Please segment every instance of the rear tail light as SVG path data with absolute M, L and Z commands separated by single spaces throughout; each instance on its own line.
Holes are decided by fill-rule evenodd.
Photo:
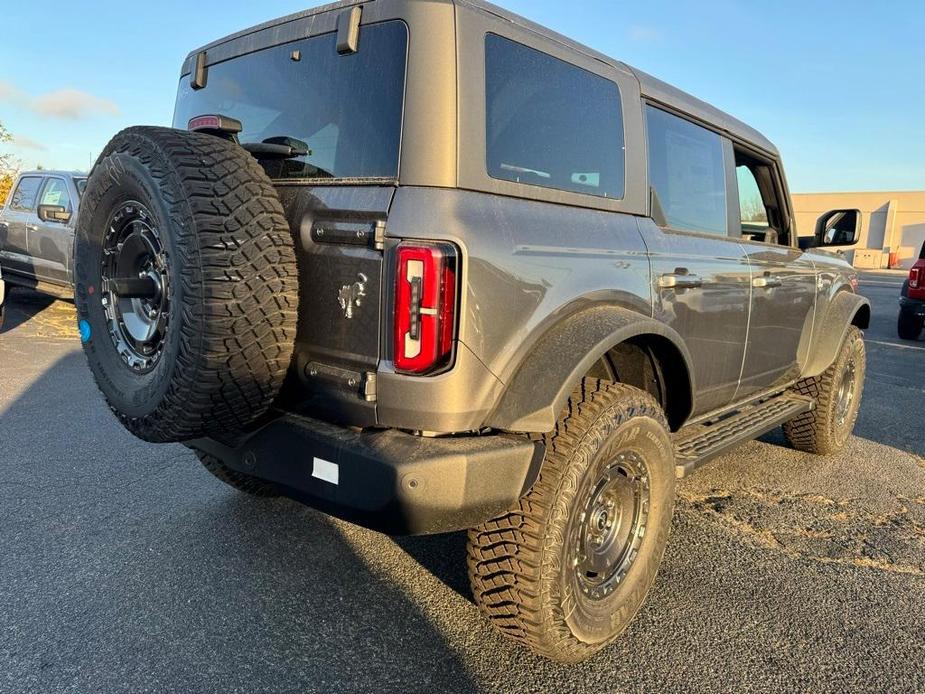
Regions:
M 922 268 L 917 267 L 913 267 L 910 271 L 909 276 L 909 287 L 916 290 L 920 285 Z
M 451 365 L 456 326 L 457 278 L 457 255 L 453 246 L 446 244 L 402 244 L 397 247 L 397 273 L 396 278 L 394 364 L 397 371 L 412 374 L 433 373 Z

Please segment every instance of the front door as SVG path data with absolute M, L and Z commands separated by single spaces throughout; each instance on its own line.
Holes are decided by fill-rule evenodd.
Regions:
M 652 276 L 655 318 L 668 325 L 681 335 L 691 354 L 693 370 L 695 415 L 726 406 L 736 397 L 747 341 L 751 278 L 748 260 L 730 221 L 727 191 L 729 187 L 724 140 L 720 135 L 670 113 L 647 106 L 647 127 L 650 185 L 652 190 L 652 218 L 640 219 L 640 227 L 649 251 Z
M 783 180 L 774 164 L 761 156 L 737 148 L 735 153 L 738 206 L 743 245 L 752 273 L 752 295 L 748 342 L 740 392 L 743 397 L 792 382 L 798 377 L 808 355 L 813 328 L 817 278 L 814 263 L 793 243 L 792 222 L 782 184 Z
M 72 248 L 74 232 L 72 226 L 74 221 L 72 217 L 69 221 L 42 220 L 37 218 L 37 225 L 28 236 L 28 250 L 33 259 L 37 279 L 58 284 L 65 284 L 69 281 L 68 274 L 68 266 Z M 55 176 L 48 176 L 39 197 L 38 205 L 49 205 L 63 207 L 67 213 L 73 214 L 73 207 L 67 181 L 63 178 Z

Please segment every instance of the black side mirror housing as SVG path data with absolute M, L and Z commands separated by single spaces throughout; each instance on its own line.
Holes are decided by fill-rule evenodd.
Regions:
M 861 227 L 861 212 L 856 209 L 829 210 L 817 220 L 815 233 L 812 239 L 814 247 L 840 247 L 856 245 L 860 237 Z
M 64 206 L 56 205 L 39 205 L 37 209 L 37 215 L 41 221 L 50 221 L 62 223 L 67 223 L 71 217 L 71 213 L 67 211 Z

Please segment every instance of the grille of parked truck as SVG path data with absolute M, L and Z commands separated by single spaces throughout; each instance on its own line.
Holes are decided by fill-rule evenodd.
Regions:
M 184 442 L 216 477 L 248 494 L 289 496 L 331 514 L 390 534 L 468 531 L 468 566 L 475 602 L 501 632 L 547 657 L 574 663 L 588 657 L 619 636 L 642 605 L 664 553 L 674 508 L 676 480 L 727 449 L 780 426 L 796 449 L 826 455 L 841 449 L 852 431 L 862 396 L 869 303 L 856 293 L 853 269 L 827 248 L 855 243 L 858 211 L 837 209 L 823 216 L 811 242 L 798 244 L 782 161 L 773 144 L 744 124 L 660 80 L 478 0 L 346 0 L 234 34 L 190 53 L 181 70 L 173 127 L 131 127 L 114 136 L 93 167 L 81 204 L 75 246 L 76 303 L 88 363 L 109 406 L 129 431 L 151 442 Z

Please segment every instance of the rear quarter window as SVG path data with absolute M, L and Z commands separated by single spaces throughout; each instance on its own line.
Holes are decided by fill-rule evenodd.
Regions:
M 615 82 L 539 51 L 494 34 L 486 35 L 486 136 L 488 173 L 492 178 L 607 198 L 621 199 L 624 194 L 625 173 L 624 134 L 620 91 Z

